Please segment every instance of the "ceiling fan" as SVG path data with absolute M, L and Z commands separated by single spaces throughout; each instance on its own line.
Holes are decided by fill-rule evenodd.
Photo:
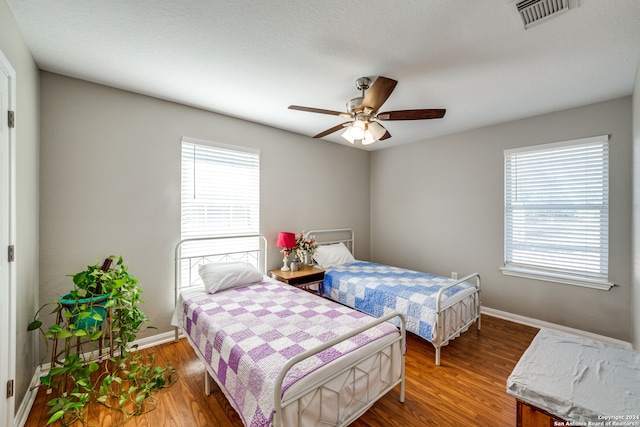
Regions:
M 379 140 L 384 140 L 390 138 L 390 133 L 377 121 L 438 119 L 444 117 L 446 109 L 418 109 L 378 112 L 379 109 L 392 93 L 398 82 L 392 79 L 380 76 L 371 85 L 371 79 L 367 77 L 362 77 L 356 80 L 356 87 L 362 92 L 361 96 L 352 99 L 346 103 L 347 112 L 343 112 L 295 105 L 290 105 L 288 109 L 317 113 L 339 116 L 351 119 L 352 120 L 342 123 L 313 136 L 313 138 L 322 138 L 346 127 L 346 131 L 340 135 L 352 144 L 359 140 L 364 146 Z

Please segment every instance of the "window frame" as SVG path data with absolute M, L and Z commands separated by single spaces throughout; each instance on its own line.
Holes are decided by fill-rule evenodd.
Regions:
M 181 177 L 180 192 L 181 196 L 180 211 L 181 256 L 205 255 L 208 262 L 226 262 L 245 261 L 250 262 L 263 273 L 266 268 L 259 256 L 251 257 L 247 253 L 257 253 L 265 248 L 261 247 L 260 228 L 260 197 L 261 165 L 260 150 L 187 137 L 182 137 L 180 144 L 180 161 Z M 249 226 L 245 228 L 237 227 L 226 229 L 222 227 L 206 230 L 191 229 L 189 233 L 185 235 L 185 197 L 199 198 L 198 194 L 205 194 L 200 203 L 196 203 L 195 217 L 206 216 L 206 211 L 212 207 L 207 204 L 213 201 L 213 219 L 217 218 L 218 223 L 230 221 L 231 225 L 237 225 L 232 216 L 224 215 L 224 212 L 231 212 L 236 205 L 243 209 L 247 207 L 251 213 L 247 222 Z M 212 161 L 219 162 L 224 171 L 221 178 L 220 171 L 205 167 L 199 170 L 206 177 L 203 187 L 197 188 L 198 169 L 197 164 L 198 154 L 204 158 L 210 157 Z M 245 177 L 241 168 L 249 168 L 250 175 L 249 186 L 229 189 L 225 184 L 220 186 L 215 184 L 232 182 L 233 178 Z M 221 151 L 217 153 L 193 153 L 197 157 L 185 158 L 185 143 L 205 149 L 210 148 Z M 188 278 L 198 274 L 186 259 L 181 261 L 180 270 L 183 283 L 188 283 Z M 238 202 L 238 194 L 251 195 L 250 199 L 246 206 Z M 190 160 L 193 161 L 194 168 L 184 168 Z M 223 194 L 228 193 L 229 197 L 218 197 L 217 190 Z M 185 185 L 185 177 L 188 181 L 193 180 L 193 186 Z M 238 154 L 239 158 L 233 159 L 234 153 Z M 228 201 L 228 207 L 223 203 L 214 203 Z M 247 238 L 237 238 L 244 235 Z M 226 240 L 225 237 L 234 237 Z M 185 169 L 190 169 L 186 174 Z
M 181 207 L 181 213 L 180 217 L 181 227 L 181 239 L 200 237 L 214 237 L 245 234 L 259 234 L 260 230 L 260 150 L 242 146 L 238 146 L 199 139 L 187 137 L 182 137 L 181 142 Z M 254 218 L 254 227 L 243 230 L 240 228 L 230 227 L 231 232 L 209 232 L 205 234 L 191 234 L 185 235 L 184 224 L 184 216 L 183 212 L 185 204 L 184 197 L 184 172 L 183 168 L 184 164 L 184 148 L 185 144 L 193 145 L 211 149 L 229 152 L 242 153 L 255 156 L 255 160 L 257 160 L 257 176 L 252 184 L 256 185 L 255 192 L 256 199 L 249 203 L 256 212 L 249 217 Z M 232 210 L 238 207 L 231 203 L 227 207 Z M 208 206 L 203 206 L 203 210 L 207 211 L 212 208 Z M 233 216 L 229 215 L 227 221 Z M 242 207 L 245 209 L 252 209 L 247 207 Z M 225 207 L 221 204 L 219 208 Z
M 609 290 L 613 285 L 609 280 L 609 273 L 608 269 L 610 230 L 609 225 L 610 220 L 609 215 L 610 210 L 609 193 L 610 176 L 609 159 L 609 135 L 601 135 L 592 137 L 504 150 L 504 188 L 503 247 L 504 262 L 500 270 L 506 275 L 579 286 L 603 290 Z M 533 264 L 519 264 L 508 258 L 510 244 L 512 249 L 518 246 L 508 237 L 513 235 L 509 228 L 510 208 L 508 200 L 511 200 L 509 192 L 509 160 L 519 154 L 541 152 L 547 154 L 557 152 L 564 147 L 570 148 L 589 147 L 600 144 L 605 148 L 602 156 L 603 162 L 598 163 L 604 168 L 602 173 L 606 182 L 602 183 L 602 195 L 606 205 L 599 209 L 606 208 L 606 227 L 600 227 L 599 238 L 606 238 L 606 247 L 600 247 L 600 255 L 606 257 L 604 262 L 607 272 L 602 271 L 602 264 L 598 273 L 590 274 L 586 270 L 583 274 L 573 273 L 565 269 Z M 539 168 L 537 171 L 541 173 L 548 172 L 548 169 Z M 565 210 L 569 209 L 570 203 L 565 203 Z M 516 190 L 512 190 L 511 197 L 512 197 Z

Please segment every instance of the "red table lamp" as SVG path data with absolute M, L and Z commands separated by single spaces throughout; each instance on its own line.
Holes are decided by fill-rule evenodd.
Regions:
M 283 267 L 281 267 L 281 271 L 289 271 L 289 268 L 287 264 L 288 256 L 291 251 L 296 245 L 296 238 L 295 233 L 289 232 L 280 232 L 278 236 L 277 245 L 278 247 L 283 248 L 280 252 L 284 255 L 283 262 Z

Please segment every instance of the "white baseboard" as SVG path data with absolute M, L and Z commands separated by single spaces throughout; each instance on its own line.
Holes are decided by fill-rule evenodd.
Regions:
M 138 345 L 137 349 L 140 350 L 151 347 L 167 343 L 174 341 L 175 337 L 175 332 L 171 331 L 144 338 L 134 341 L 133 345 Z
M 632 349 L 633 347 L 631 343 L 613 338 L 584 331 L 548 322 L 494 309 L 482 306 L 481 309 L 481 313 L 490 316 L 537 328 L 545 328 L 568 333 L 620 347 L 628 349 Z
M 50 368 L 51 363 L 46 363 L 36 368 L 27 392 L 23 399 L 21 404 L 16 413 L 14 420 L 14 427 L 24 427 L 34 403 L 37 396 L 38 388 L 40 385 L 40 377 L 46 374 Z M 137 349 L 140 350 L 162 344 L 168 343 L 175 340 L 175 332 L 170 331 L 137 340 L 133 342 L 134 345 L 138 345 Z
M 27 391 L 22 401 L 15 414 L 14 419 L 14 427 L 23 427 L 27 420 L 32 407 L 37 395 L 39 384 L 40 386 L 40 381 L 41 371 L 39 366 L 35 372 L 32 378 Z

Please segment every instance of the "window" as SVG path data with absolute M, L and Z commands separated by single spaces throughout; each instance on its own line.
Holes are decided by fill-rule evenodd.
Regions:
M 195 237 L 246 234 L 255 234 L 259 232 L 259 152 L 239 147 L 211 143 L 183 138 L 182 149 L 182 207 L 181 234 L 183 239 Z
M 260 170 L 259 151 L 251 149 L 198 140 L 184 137 L 182 142 L 181 213 L 181 239 L 225 236 L 246 234 L 255 235 L 259 233 L 260 191 Z M 221 252 L 254 250 L 259 247 L 259 240 L 255 238 L 234 240 L 235 246 L 229 247 L 230 241 L 221 240 L 208 244 L 206 250 L 212 254 Z M 189 255 L 196 251 L 201 254 L 205 250 L 202 242 L 193 242 L 183 247 L 182 255 Z
M 608 180 L 608 135 L 510 150 L 505 150 L 505 261 L 502 271 L 506 274 L 609 290 L 612 284 L 608 283 Z

